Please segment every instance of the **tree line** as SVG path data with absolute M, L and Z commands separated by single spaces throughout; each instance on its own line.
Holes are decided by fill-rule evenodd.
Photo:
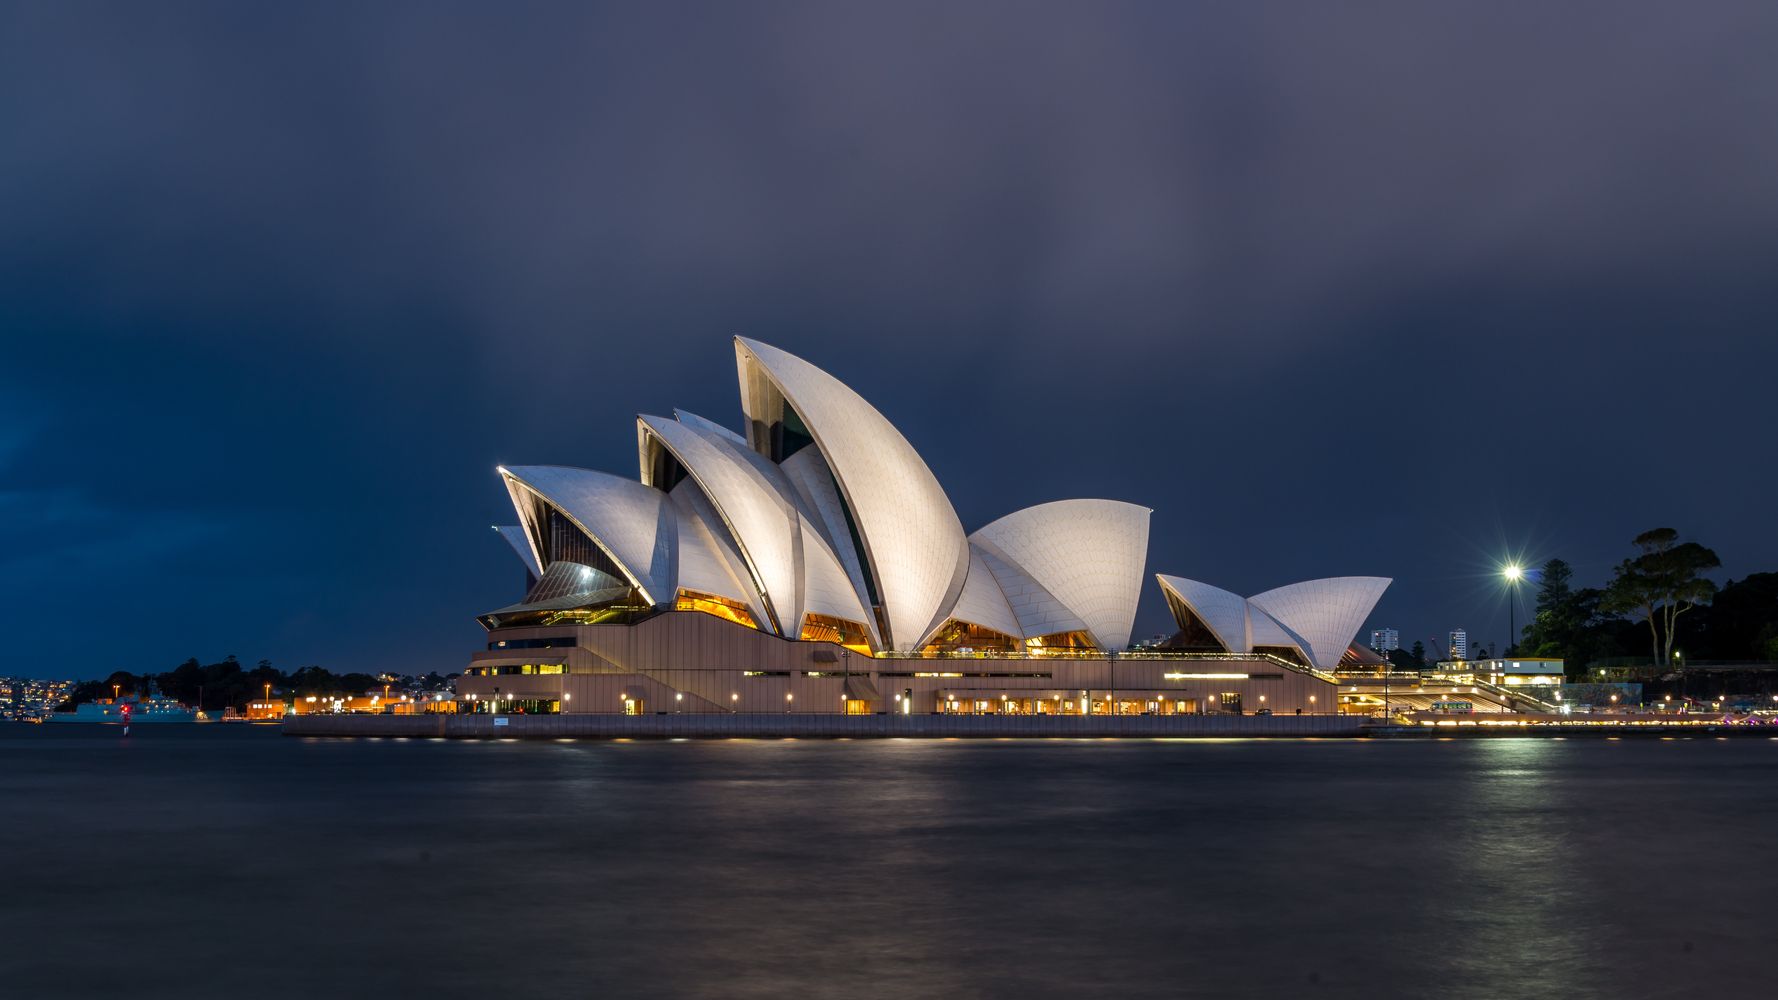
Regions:
M 68 711 L 80 703 L 118 695 L 143 697 L 154 693 L 202 710 L 243 709 L 249 702 L 264 698 L 269 683 L 273 696 L 309 696 L 360 695 L 388 684 L 392 693 L 414 693 L 449 690 L 450 678 L 433 672 L 423 676 L 373 675 L 358 672 L 335 674 L 315 664 L 287 673 L 274 667 L 269 660 L 262 659 L 252 668 L 245 668 L 233 653 L 217 663 L 201 664 L 195 657 L 162 674 L 115 672 L 103 679 L 77 683 L 61 708 Z

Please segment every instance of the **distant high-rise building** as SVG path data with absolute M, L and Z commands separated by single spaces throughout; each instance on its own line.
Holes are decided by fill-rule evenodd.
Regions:
M 1452 660 L 1467 660 L 1469 651 L 1467 633 L 1464 628 L 1458 628 L 1451 631 L 1449 635 L 1449 655 Z
M 1400 641 L 1399 630 L 1394 628 L 1380 628 L 1372 631 L 1370 645 L 1378 653 L 1385 654 L 1400 649 Z

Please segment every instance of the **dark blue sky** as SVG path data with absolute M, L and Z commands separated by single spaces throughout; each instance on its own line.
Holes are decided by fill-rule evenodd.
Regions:
M 1505 607 L 1488 574 L 1505 552 L 1569 558 L 1584 583 L 1602 579 L 1638 530 L 1670 524 L 1718 549 L 1726 577 L 1778 568 L 1771 385 L 1778 354 L 1778 6 L 1746 3 L 1070 4 L 315 4 L 14 2 L 0 19 L 0 673 L 91 676 L 227 655 L 341 669 L 458 670 L 481 638 L 472 616 L 515 599 L 521 572 L 487 525 L 510 521 L 496 463 L 558 463 L 634 472 L 634 414 L 684 408 L 733 423 L 739 413 L 730 336 L 748 334 L 805 356 L 850 384 L 900 426 L 948 488 L 967 529 L 1027 504 L 1080 495 L 1129 499 L 1155 508 L 1150 567 L 1249 592 L 1311 576 L 1353 573 L 1395 577 L 1374 618 L 1413 640 L 1463 624 L 1481 638 L 1505 637 Z M 1136 634 L 1166 627 L 1165 605 L 1149 583 Z

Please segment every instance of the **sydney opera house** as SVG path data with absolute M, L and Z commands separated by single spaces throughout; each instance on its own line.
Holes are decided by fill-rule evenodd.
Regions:
M 1389 580 L 1348 576 L 1293 584 L 1248 597 L 1171 575 L 1157 577 L 1178 629 L 1165 643 L 1129 649 L 1146 564 L 1150 509 L 1117 500 L 1079 499 L 1037 504 L 967 532 L 940 484 L 907 439 L 861 396 L 807 361 L 751 339 L 735 340 L 743 416 L 740 430 L 686 412 L 637 419 L 638 475 L 634 478 L 557 465 L 501 468 L 518 524 L 496 528 L 525 566 L 523 599 L 479 617 L 489 639 L 458 681 L 459 706 L 472 711 L 555 713 L 761 712 L 1090 714 L 1325 713 L 1339 710 L 1332 674 Z

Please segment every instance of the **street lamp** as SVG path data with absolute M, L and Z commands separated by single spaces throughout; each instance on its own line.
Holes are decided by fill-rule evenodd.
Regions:
M 1505 652 L 1510 655 L 1517 645 L 1518 635 L 1516 629 L 1516 598 L 1518 585 L 1524 575 L 1524 569 L 1516 563 L 1510 563 L 1503 568 L 1502 573 L 1508 587 L 1509 609 L 1509 643 Z

